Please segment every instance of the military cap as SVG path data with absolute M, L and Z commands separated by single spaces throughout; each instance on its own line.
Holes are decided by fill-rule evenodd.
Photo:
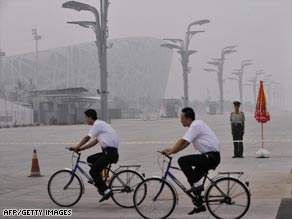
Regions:
M 239 101 L 235 101 L 233 102 L 234 106 L 240 106 L 241 103 Z

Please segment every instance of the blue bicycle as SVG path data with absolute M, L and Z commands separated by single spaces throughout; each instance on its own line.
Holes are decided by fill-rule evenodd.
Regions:
M 94 185 L 94 181 L 92 179 L 82 168 L 79 164 L 91 165 L 89 163 L 80 160 L 81 152 L 74 151 L 72 154 L 72 169 L 68 168 L 63 169 L 56 172 L 51 176 L 48 182 L 48 193 L 52 201 L 56 204 L 63 207 L 67 207 L 75 205 L 80 199 L 85 190 L 85 187 L 83 181 L 78 172 L 82 174 L 87 180 L 90 184 Z M 121 207 L 128 208 L 134 207 L 133 202 L 133 196 L 134 190 L 138 184 L 140 184 L 144 179 L 143 175 L 136 171 L 140 168 L 140 165 L 128 165 L 126 166 L 119 166 L 116 170 L 112 171 L 110 166 L 104 170 L 105 175 L 104 179 L 108 184 L 109 188 L 112 190 L 113 194 L 111 197 L 114 202 Z M 112 176 L 108 177 L 110 173 Z
M 176 190 L 172 184 L 167 180 L 168 175 L 172 181 L 188 196 L 189 196 L 196 207 L 188 214 L 198 213 L 197 209 L 204 208 L 203 212 L 207 209 L 203 205 L 205 202 L 209 211 L 216 219 L 237 219 L 243 217 L 249 209 L 250 203 L 250 194 L 248 184 L 239 179 L 243 172 L 219 172 L 219 174 L 213 178 L 209 178 L 207 172 L 203 179 L 203 186 L 207 178 L 210 182 L 204 194 L 205 195 L 190 193 L 183 184 L 169 171 L 172 170 L 180 170 L 180 169 L 171 165 L 172 157 L 164 155 L 161 167 L 162 173 L 162 177 L 154 177 L 146 179 L 136 187 L 134 194 L 134 205 L 136 210 L 143 218 L 150 219 L 163 219 L 168 217 L 173 212 L 178 201 L 178 195 Z M 167 163 L 165 172 L 164 169 L 164 164 Z M 231 176 L 236 174 L 238 177 Z

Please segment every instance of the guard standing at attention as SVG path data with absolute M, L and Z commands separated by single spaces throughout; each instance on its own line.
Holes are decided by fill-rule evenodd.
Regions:
M 241 110 L 240 112 L 240 107 L 241 103 L 239 101 L 235 101 L 233 102 L 234 106 L 234 113 L 233 111 L 230 115 L 231 129 L 233 137 L 234 150 L 234 154 L 233 158 L 243 158 L 243 138 L 245 127 L 245 116 L 243 112 Z

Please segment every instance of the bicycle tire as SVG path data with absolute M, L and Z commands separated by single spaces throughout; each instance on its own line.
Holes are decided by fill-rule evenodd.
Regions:
M 135 189 L 140 183 L 144 181 L 144 179 L 142 175 L 136 171 L 132 170 L 122 170 L 114 174 L 109 184 L 109 188 L 112 190 L 113 194 L 111 198 L 118 206 L 125 208 L 134 208 L 133 197 Z M 126 187 L 125 185 L 121 184 L 126 184 Z
M 215 180 L 214 183 L 210 185 L 205 194 L 205 199 L 207 207 L 209 211 L 215 218 L 220 219 L 238 219 L 244 216 L 248 210 L 250 206 L 250 193 L 246 185 L 241 181 L 235 178 L 231 177 L 223 177 Z M 222 193 L 217 189 L 220 188 L 227 196 L 223 197 Z M 216 206 L 217 205 L 216 209 L 212 206 Z
M 69 207 L 74 205 L 79 201 L 81 197 L 83 192 L 82 183 L 80 179 L 77 175 L 70 170 L 62 170 L 55 172 L 49 179 L 47 188 L 49 196 L 54 203 L 62 207 Z M 72 175 L 73 173 L 74 177 L 72 181 L 66 190 L 64 190 L 64 188 L 68 183 Z M 71 201 L 70 198 L 70 194 L 72 195 L 73 193 L 72 199 Z
M 146 219 L 164 219 L 168 217 L 174 211 L 176 203 L 176 197 L 175 192 L 172 186 L 168 182 L 163 180 L 160 178 L 148 178 L 138 185 L 134 193 L 134 204 L 135 208 L 139 215 Z M 143 187 L 146 188 L 146 192 L 143 191 Z M 158 194 L 157 200 L 152 200 L 157 196 Z M 166 206 L 165 213 L 163 207 Z M 159 204 L 159 208 L 155 207 Z M 161 188 L 163 182 L 163 188 Z

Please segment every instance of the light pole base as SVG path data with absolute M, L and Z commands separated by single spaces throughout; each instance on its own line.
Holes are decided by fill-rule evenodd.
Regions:
M 269 158 L 270 156 L 270 152 L 267 150 L 262 148 L 260 149 L 256 152 L 256 158 Z

